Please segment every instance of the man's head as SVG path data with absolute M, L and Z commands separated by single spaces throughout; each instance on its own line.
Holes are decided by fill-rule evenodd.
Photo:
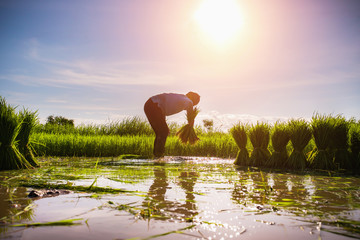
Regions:
M 198 104 L 200 100 L 200 96 L 196 93 L 192 92 L 188 92 L 186 95 L 193 103 L 193 105 L 197 105 Z

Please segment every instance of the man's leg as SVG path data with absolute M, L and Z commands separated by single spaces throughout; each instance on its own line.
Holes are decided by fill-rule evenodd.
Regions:
M 145 103 L 144 110 L 146 115 L 148 119 L 150 124 L 155 132 L 156 136 L 154 143 L 154 148 L 153 152 L 155 156 L 156 157 L 160 157 L 164 155 L 165 149 L 165 145 L 167 137 L 169 133 L 169 129 L 166 123 L 165 116 L 157 105 L 157 104 L 153 103 L 151 99 L 150 99 Z
M 165 125 L 166 127 L 167 128 L 163 127 L 157 134 L 156 132 L 156 137 L 154 145 L 154 155 L 157 157 L 161 157 L 164 155 L 165 149 L 166 140 L 169 132 L 167 125 Z

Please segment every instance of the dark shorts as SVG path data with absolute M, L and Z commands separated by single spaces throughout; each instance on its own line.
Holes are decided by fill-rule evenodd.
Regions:
M 169 129 L 167 125 L 165 116 L 161 109 L 160 109 L 156 103 L 155 103 L 150 99 L 145 103 L 144 107 L 144 111 L 148 119 L 148 120 L 156 135 L 154 143 L 154 148 L 153 152 L 156 157 L 161 157 L 164 155 L 165 149 L 165 145 L 167 137 L 169 133 Z
M 165 116 L 161 109 L 159 108 L 157 104 L 153 102 L 150 97 L 150 99 L 148 99 L 144 106 L 144 111 L 148 119 L 151 126 L 155 132 L 156 136 L 160 136 L 165 137 L 169 134 L 169 129 L 167 125 Z

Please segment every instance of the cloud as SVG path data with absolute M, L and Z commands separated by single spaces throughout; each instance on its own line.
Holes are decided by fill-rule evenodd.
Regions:
M 68 103 L 68 101 L 63 99 L 59 99 L 51 98 L 52 99 L 47 99 L 46 102 L 49 103 L 57 103 L 64 104 Z
M 213 120 L 214 124 L 214 128 L 222 131 L 226 131 L 239 122 L 249 124 L 255 124 L 258 122 L 265 122 L 271 124 L 273 124 L 278 121 L 283 122 L 289 120 L 289 117 L 279 116 L 259 116 L 247 114 L 221 114 L 216 111 L 210 111 L 208 112 L 200 112 L 195 120 L 195 124 L 203 125 L 203 120 Z M 176 122 L 180 124 L 185 124 L 186 122 L 185 114 L 177 114 L 167 118 L 168 121 Z
M 322 59 L 320 64 L 317 59 L 307 59 L 307 64 L 299 66 L 299 62 L 287 59 L 277 58 L 278 61 L 267 62 L 269 58 L 262 60 L 254 57 L 239 63 L 241 68 L 235 67 L 231 64 L 219 60 L 208 64 L 180 64 L 180 66 L 170 62 L 123 61 L 81 59 L 60 60 L 61 52 L 71 51 L 60 46 L 45 46 L 35 38 L 28 41 L 29 50 L 27 57 L 36 62 L 45 65 L 44 72 L 36 76 L 23 74 L 13 74 L 0 76 L 0 78 L 15 81 L 24 85 L 35 85 L 67 88 L 75 86 L 95 88 L 105 90 L 111 90 L 115 87 L 135 85 L 150 86 L 166 86 L 178 88 L 184 85 L 191 85 L 200 89 L 215 87 L 224 91 L 234 91 L 247 92 L 266 91 L 286 89 L 295 89 L 302 87 L 321 86 L 355 81 L 360 75 L 360 68 L 358 64 L 345 68 L 327 68 L 335 63 L 333 58 Z M 222 84 L 218 85 L 221 78 Z M 310 71 L 308 68 L 316 69 Z
M 134 85 L 167 85 L 173 81 L 173 76 L 153 73 L 142 73 L 139 69 L 139 72 L 123 70 L 109 69 L 95 69 L 86 72 L 78 68 L 66 68 L 56 67 L 56 70 L 48 70 L 47 77 L 22 74 L 13 74 L 1 75 L 0 79 L 13 81 L 28 86 L 46 86 L 66 88 L 74 86 L 92 87 L 102 89 L 110 89 L 115 86 Z
M 84 71 L 80 69 L 76 68 L 68 69 L 60 69 L 55 72 L 55 74 L 58 78 L 56 82 L 59 84 L 70 85 L 86 86 L 97 87 L 103 88 L 104 87 L 124 85 L 161 85 L 168 84 L 172 80 L 171 76 L 164 75 L 158 74 L 142 73 L 139 68 L 139 71 L 117 70 L 120 66 L 109 69 L 104 68 L 104 69 L 94 66 L 91 71 Z
M 25 57 L 34 63 L 43 65 L 43 69 L 41 73 L 33 74 L 15 73 L 0 76 L 0 79 L 4 79 L 31 86 L 44 86 L 61 87 L 65 88 L 73 86 L 79 86 L 110 89 L 115 86 L 132 85 L 166 85 L 174 82 L 174 76 L 163 71 L 168 63 L 136 61 L 122 61 L 79 59 L 61 60 L 61 51 L 68 51 L 64 47 L 54 46 L 49 47 L 43 45 L 35 38 L 27 41 L 28 49 Z M 55 57 L 47 57 L 49 55 Z

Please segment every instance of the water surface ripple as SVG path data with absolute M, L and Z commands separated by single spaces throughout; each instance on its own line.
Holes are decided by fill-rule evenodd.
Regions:
M 157 239 L 317 239 L 347 239 L 360 238 L 360 181 L 358 177 L 332 174 L 298 173 L 250 168 L 240 168 L 233 165 L 233 159 L 186 157 L 166 157 L 159 160 L 137 159 L 81 158 L 41 159 L 41 168 L 32 170 L 0 172 L 0 238 L 5 239 L 91 239 Z M 53 197 L 31 199 L 26 197 L 32 189 L 46 188 L 70 189 L 72 193 Z M 56 221 L 74 219 L 71 225 L 56 225 Z M 49 226 L 31 224 L 51 222 Z

